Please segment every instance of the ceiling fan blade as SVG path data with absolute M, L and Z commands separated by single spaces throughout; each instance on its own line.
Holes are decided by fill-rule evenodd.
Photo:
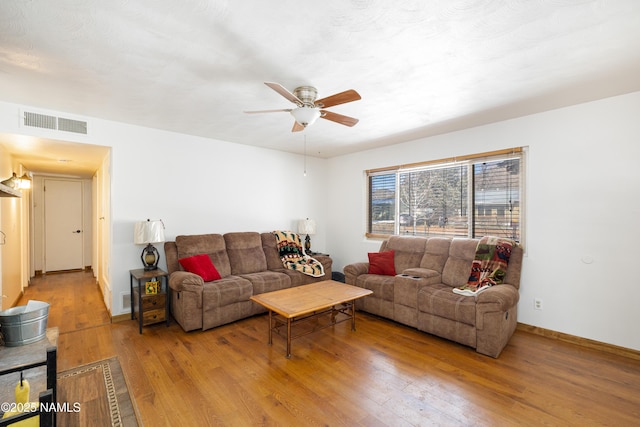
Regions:
M 292 132 L 297 132 L 302 131 L 306 128 L 305 127 L 296 121 L 294 121 L 294 126 L 293 124 Z
M 293 110 L 291 109 L 274 109 L 272 110 L 262 110 L 248 111 L 244 111 L 244 113 L 251 114 L 262 113 L 281 112 L 290 112 Z
M 321 115 L 320 117 L 343 125 L 351 127 L 358 123 L 358 119 L 343 115 L 324 110 L 321 110 Z
M 266 85 L 274 90 L 291 102 L 299 106 L 303 106 L 303 102 L 296 96 L 281 85 L 277 83 L 271 82 L 265 82 L 265 86 Z
M 322 108 L 326 108 L 337 105 L 355 101 L 361 99 L 361 96 L 355 90 L 351 89 L 346 91 L 323 98 L 315 101 L 315 105 Z

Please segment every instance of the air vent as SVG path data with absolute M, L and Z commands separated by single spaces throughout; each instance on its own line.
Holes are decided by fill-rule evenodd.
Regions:
M 87 134 L 87 122 L 75 120 L 64 118 L 58 118 L 58 130 L 79 133 L 83 134 Z
M 24 112 L 24 125 L 27 126 L 57 130 L 57 118 L 53 116 L 29 112 Z
M 23 117 L 23 125 L 26 126 L 47 129 L 57 130 L 82 134 L 87 134 L 87 122 L 66 118 L 58 117 L 32 112 L 25 111 Z
M 124 311 L 130 311 L 131 309 L 131 294 L 129 293 L 121 293 L 121 310 Z

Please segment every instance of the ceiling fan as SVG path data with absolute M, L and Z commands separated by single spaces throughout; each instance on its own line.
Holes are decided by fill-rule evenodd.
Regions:
M 289 112 L 296 119 L 291 132 L 296 132 L 304 130 L 307 126 L 312 124 L 320 117 L 350 127 L 358 123 L 358 119 L 331 112 L 324 109 L 330 107 L 362 99 L 356 91 L 352 89 L 342 92 L 317 100 L 317 89 L 310 86 L 303 86 L 295 88 L 293 93 L 289 91 L 280 84 L 271 82 L 265 82 L 266 85 L 296 105 L 296 108 L 271 110 L 245 111 L 250 114 L 259 113 L 282 112 Z

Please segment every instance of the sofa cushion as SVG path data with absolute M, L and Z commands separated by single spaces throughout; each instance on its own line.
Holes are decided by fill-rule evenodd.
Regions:
M 228 256 L 231 267 L 231 274 L 236 275 L 249 274 L 267 270 L 267 262 L 265 254 L 262 247 L 262 240 L 260 234 L 256 232 L 234 232 L 223 235 L 225 242 Z
M 394 250 L 389 250 L 391 251 L 377 252 L 368 254 L 369 262 L 368 274 L 378 274 L 382 275 L 395 276 L 396 272 L 394 264 Z
M 291 277 L 285 273 L 270 271 L 262 271 L 264 272 L 245 274 L 241 276 L 241 277 L 251 282 L 253 287 L 253 295 L 274 291 L 291 287 Z
M 356 283 L 355 285 L 363 288 L 372 290 L 373 294 L 366 297 L 372 299 L 381 299 L 387 301 L 393 302 L 394 296 L 394 284 L 395 276 L 375 275 L 364 274 L 357 277 Z
M 283 269 L 283 263 L 280 257 L 277 245 L 277 241 L 275 235 L 271 232 L 265 232 L 261 234 L 262 246 L 265 256 L 267 263 L 267 268 L 270 270 L 279 270 Z
M 450 286 L 442 284 L 433 284 L 435 285 L 426 286 L 420 289 L 418 293 L 418 310 L 422 312 L 429 313 L 439 317 L 474 326 L 476 322 L 476 299 L 472 297 L 464 296 L 453 293 Z
M 427 239 L 423 237 L 393 236 L 390 236 L 387 242 L 385 249 L 387 251 L 393 250 L 395 252 L 394 263 L 396 272 L 402 272 L 408 268 L 419 267 L 425 251 Z
M 432 237 L 427 240 L 425 251 L 424 255 L 420 263 L 420 267 L 423 268 L 436 271 L 442 273 L 445 264 L 449 255 L 451 240 L 450 238 Z
M 196 274 L 201 277 L 206 282 L 218 280 L 222 278 L 207 254 L 200 254 L 189 257 L 179 259 L 179 262 L 186 271 Z
M 178 259 L 201 254 L 207 254 L 218 271 L 223 278 L 231 274 L 231 269 L 224 239 L 222 235 L 218 234 L 205 234 L 201 235 L 193 235 L 177 236 L 175 240 L 177 251 L 177 255 Z
M 218 310 L 225 306 L 234 304 L 240 302 L 248 302 L 253 294 L 253 289 L 252 284 L 249 280 L 236 276 L 229 276 L 220 280 L 212 282 L 206 282 L 203 287 L 203 311 Z
M 476 252 L 477 244 L 479 240 L 466 238 L 456 238 L 451 241 L 449 256 L 445 264 L 442 274 L 442 283 L 451 287 L 459 287 L 464 285 L 468 282 L 470 269 Z

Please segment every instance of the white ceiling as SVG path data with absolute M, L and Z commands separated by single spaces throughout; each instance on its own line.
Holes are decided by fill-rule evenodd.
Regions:
M 640 0 L 413 0 L 329 0 L 321 1 L 209 0 L 111 0 L 1 0 L 0 5 L 0 100 L 87 117 L 94 117 L 302 154 L 306 133 L 308 154 L 329 157 L 640 90 Z M 329 108 L 334 112 L 355 117 L 361 121 L 352 128 L 321 119 L 301 133 L 292 133 L 293 118 L 286 112 L 253 115 L 242 113 L 247 110 L 290 108 L 294 105 L 262 83 L 266 81 L 278 82 L 291 91 L 297 86 L 312 85 L 318 89 L 320 98 L 352 88 L 360 93 L 362 100 Z

